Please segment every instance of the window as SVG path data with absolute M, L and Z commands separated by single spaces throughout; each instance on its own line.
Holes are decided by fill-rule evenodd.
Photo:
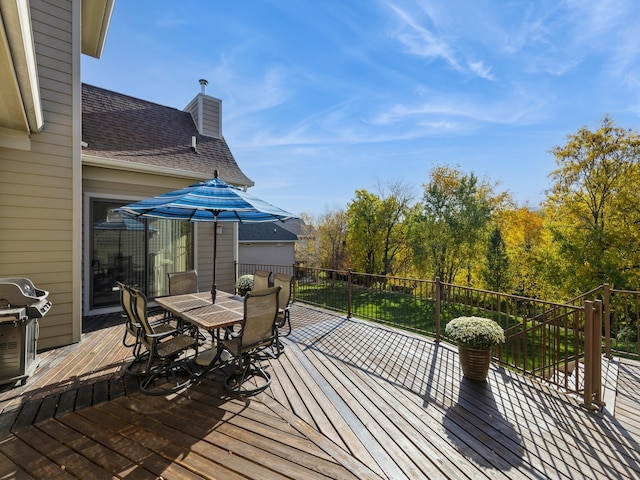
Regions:
M 123 201 L 92 200 L 91 205 L 90 253 L 91 264 L 90 285 L 90 309 L 114 306 L 119 304 L 119 292 L 113 289 L 116 280 L 142 289 L 150 299 L 156 296 L 168 294 L 167 273 L 193 269 L 193 226 L 189 222 L 157 219 L 137 219 L 111 211 L 127 203 Z

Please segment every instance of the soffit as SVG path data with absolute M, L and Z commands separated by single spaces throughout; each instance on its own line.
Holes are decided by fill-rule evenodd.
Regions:
M 82 53 L 99 59 L 102 53 L 108 29 L 111 18 L 115 0 L 82 0 L 82 20 L 81 45 Z
M 4 133 L 8 130 L 28 134 L 31 128 L 37 131 L 41 126 L 41 114 L 40 101 L 37 86 L 37 74 L 34 51 L 27 0 L 9 0 L 0 2 L 0 127 Z M 34 93 L 38 94 L 36 99 L 30 98 Z

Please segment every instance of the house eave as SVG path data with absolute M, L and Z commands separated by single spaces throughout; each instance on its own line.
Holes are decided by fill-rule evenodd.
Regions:
M 35 47 L 33 38 L 29 4 L 28 0 L 3 0 L 0 4 L 0 13 L 2 21 L 0 23 L 0 95 L 3 100 L 0 104 L 0 128 L 15 132 L 12 137 L 20 133 L 28 135 L 32 132 L 40 132 L 44 125 L 44 119 L 39 86 Z M 0 145 L 7 146 L 12 145 L 5 143 L 4 139 L 0 139 Z
M 201 173 L 185 171 L 186 170 L 145 164 L 139 164 L 128 161 L 83 154 L 82 159 L 83 165 L 112 169 L 137 173 L 152 174 L 198 181 L 208 180 L 210 178 Z M 223 179 L 228 183 L 244 188 L 252 185 L 245 185 L 240 179 L 228 178 Z
M 82 0 L 81 9 L 81 47 L 82 53 L 93 57 L 99 59 L 102 54 L 115 2 L 115 0 Z

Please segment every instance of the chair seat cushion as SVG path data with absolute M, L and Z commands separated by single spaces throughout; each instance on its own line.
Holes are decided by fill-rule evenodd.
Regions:
M 157 354 L 161 357 L 165 358 L 173 356 L 192 346 L 197 345 L 197 339 L 191 336 L 183 334 L 181 334 L 161 342 L 157 346 Z

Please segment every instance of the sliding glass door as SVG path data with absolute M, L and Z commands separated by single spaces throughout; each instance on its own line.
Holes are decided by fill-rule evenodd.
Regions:
M 126 201 L 94 199 L 90 203 L 89 254 L 90 262 L 90 310 L 119 305 L 119 292 L 113 288 L 117 281 L 140 288 L 149 298 L 168 294 L 167 273 L 193 269 L 193 225 L 188 222 L 156 219 L 136 219 L 111 211 L 127 203 Z

